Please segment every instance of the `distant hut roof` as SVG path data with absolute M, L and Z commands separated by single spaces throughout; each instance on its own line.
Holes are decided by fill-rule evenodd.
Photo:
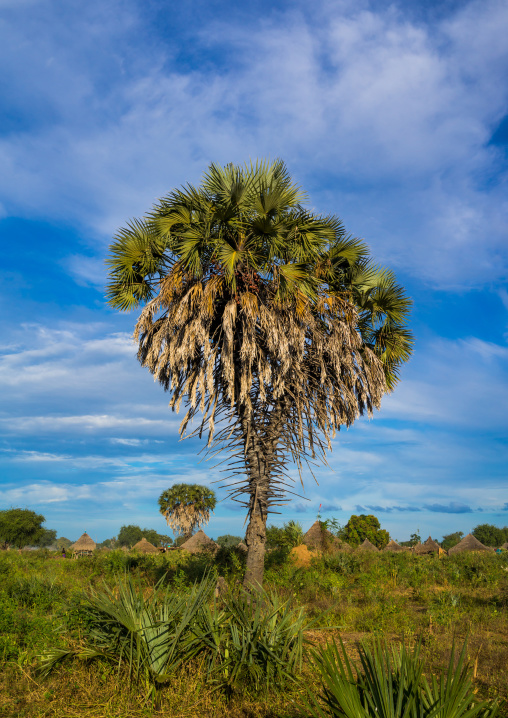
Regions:
M 80 538 L 73 544 L 69 547 L 75 552 L 86 551 L 94 551 L 96 548 L 96 544 L 90 536 L 85 532 L 84 532 Z
M 310 529 L 304 534 L 303 539 L 303 543 L 308 546 L 315 548 L 321 549 L 323 546 L 323 530 L 320 522 L 316 520 L 312 525 Z
M 385 551 L 394 552 L 403 552 L 405 549 L 396 542 L 394 540 L 390 540 L 383 550 Z
M 439 553 L 441 549 L 442 552 L 441 546 L 429 536 L 427 540 L 423 543 L 420 543 L 415 546 L 413 550 L 415 554 L 422 555 L 434 553 Z
M 380 550 L 375 546 L 367 539 L 365 539 L 363 543 L 358 547 L 358 550 L 374 552 L 376 552 Z
M 505 542 L 500 548 L 505 549 L 503 550 L 508 550 L 508 542 Z
M 120 548 L 121 551 L 128 552 L 129 550 L 130 549 L 126 546 L 124 545 L 123 544 Z
M 458 544 L 453 547 L 449 549 L 448 553 L 451 554 L 459 553 L 465 551 L 493 551 L 493 549 L 482 544 L 476 537 L 471 534 L 467 534 Z
M 216 550 L 218 546 L 215 541 L 214 541 L 205 534 L 203 530 L 200 530 L 179 547 L 191 553 L 197 553 L 206 550 Z
M 248 551 L 248 548 L 246 544 L 242 541 L 237 545 L 237 548 L 243 551 Z
M 328 530 L 323 528 L 319 521 L 315 521 L 309 530 L 305 534 L 303 538 L 303 543 L 312 549 L 322 550 L 326 548 L 336 551 L 340 550 L 351 551 L 352 549 L 347 543 L 336 537 Z
M 133 546 L 133 550 L 135 550 L 145 554 L 158 554 L 159 552 L 157 548 L 143 537 L 142 539 Z

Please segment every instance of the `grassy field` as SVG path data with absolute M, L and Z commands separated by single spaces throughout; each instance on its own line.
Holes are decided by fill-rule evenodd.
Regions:
M 95 660 L 70 660 L 58 665 L 46 676 L 39 671 L 40 657 L 52 648 L 80 650 L 89 636 L 91 620 L 85 593 L 110 587 L 117 597 L 119 579 L 131 576 L 139 590 L 149 599 L 157 582 L 172 595 L 186 598 L 194 584 L 209 575 L 211 585 L 220 574 L 228 583 L 227 601 L 239 599 L 243 557 L 239 551 L 221 549 L 215 558 L 171 552 L 161 556 L 135 556 L 113 551 L 78 560 L 56 558 L 43 551 L 19 554 L 13 551 L 0 553 L 0 716 L 120 718 L 160 715 L 177 716 L 286 717 L 299 715 L 305 691 L 319 692 L 317 672 L 306 657 L 296 681 L 288 681 L 267 689 L 246 680 L 210 682 L 206 677 L 204 653 L 183 663 L 171 677 L 157 684 L 155 693 L 149 693 L 142 681 L 134 681 L 125 665 L 107 657 Z M 293 607 L 295 617 L 303 607 L 305 623 L 314 622 L 304 635 L 313 646 L 322 646 L 335 637 L 343 640 L 347 653 L 355 662 L 359 644 L 381 636 L 390 644 L 421 645 L 425 675 L 440 674 L 448 661 L 454 640 L 460 647 L 467 638 L 467 657 L 475 672 L 474 686 L 478 700 L 497 697 L 508 700 L 508 555 L 464 554 L 442 558 L 405 554 L 338 554 L 320 557 L 308 568 L 295 569 L 285 552 L 274 551 L 268 555 L 265 587 L 274 599 Z M 508 716 L 508 708 L 503 704 L 499 715 Z M 220 604 L 214 619 L 222 616 Z

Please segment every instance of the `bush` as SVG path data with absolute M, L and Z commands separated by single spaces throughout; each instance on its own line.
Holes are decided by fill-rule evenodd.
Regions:
M 161 581 L 146 598 L 141 586 L 128 577 L 112 589 L 105 587 L 99 591 L 92 591 L 68 610 L 79 614 L 78 621 L 83 633 L 82 645 L 77 649 L 51 649 L 40 656 L 40 669 L 46 673 L 63 660 L 72 658 L 105 660 L 119 666 L 123 664 L 136 681 L 141 682 L 155 695 L 157 687 L 172 680 L 176 670 L 196 658 L 205 669 L 206 682 L 226 688 L 229 692 L 239 689 L 257 691 L 283 685 L 301 672 L 304 645 L 303 631 L 310 626 L 302 608 L 294 609 L 277 597 L 261 592 L 251 595 L 229 596 L 221 607 L 216 601 L 210 602 L 215 580 L 206 579 L 185 592 L 164 588 Z
M 420 647 L 416 646 L 412 654 L 403 646 L 389 649 L 386 643 L 376 640 L 371 648 L 364 644 L 359 649 L 361 668 L 355 667 L 351 662 L 342 643 L 339 650 L 335 642 L 326 648 L 313 652 L 314 664 L 320 677 L 321 691 L 317 697 L 309 691 L 304 706 L 312 718 L 413 718 L 494 718 L 498 712 L 498 704 L 492 701 L 476 702 L 469 669 L 466 663 L 466 644 L 463 648 L 456 666 L 453 648 L 446 674 L 438 679 L 433 675 L 430 684 L 423 675 L 423 662 L 420 657 Z

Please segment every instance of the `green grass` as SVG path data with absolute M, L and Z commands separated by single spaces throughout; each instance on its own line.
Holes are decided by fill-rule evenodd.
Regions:
M 268 555 L 265 586 L 268 593 L 259 606 L 255 624 L 256 607 L 239 601 L 244 558 L 241 552 L 222 550 L 216 557 L 184 555 L 177 551 L 158 556 L 131 556 L 116 551 L 78 560 L 55 558 L 43 551 L 30 553 L 0 552 L 0 716 L 40 717 L 93 716 L 97 718 L 153 715 L 295 717 L 308 688 L 317 696 L 320 691 L 319 673 L 307 658 L 298 667 L 299 632 L 318 649 L 333 639 L 343 641 L 346 653 L 355 665 L 359 663 L 359 645 L 384 638 L 393 648 L 405 643 L 411 650 L 419 641 L 423 672 L 428 678 L 441 674 L 449 661 L 453 642 L 461 646 L 467 637 L 466 663 L 476 666 L 474 689 L 477 700 L 508 697 L 508 556 L 487 554 L 465 554 L 441 558 L 406 554 L 326 555 L 306 569 L 296 569 L 283 551 Z M 88 645 L 98 617 L 90 608 L 90 595 L 107 596 L 113 604 L 119 597 L 118 577 L 127 577 L 146 603 L 155 602 L 154 585 L 169 601 L 192 595 L 192 587 L 207 575 L 213 584 L 217 575 L 224 575 L 230 588 L 226 600 L 215 603 L 209 589 L 193 624 L 208 647 L 181 661 L 158 686 L 155 705 L 145 679 L 133 682 L 130 664 L 107 656 L 91 661 L 80 658 L 62 663 L 46 677 L 37 672 L 38 657 L 57 647 L 76 657 Z M 295 684 L 277 673 L 277 660 L 270 662 L 270 610 L 280 623 L 286 610 L 286 635 L 280 646 L 286 666 L 294 646 L 298 659 L 286 674 L 300 676 Z M 262 690 L 266 674 L 271 676 L 268 687 Z M 258 649 L 252 650 L 254 633 Z M 499 715 L 508 715 L 504 706 Z M 313 620 L 314 626 L 303 630 Z

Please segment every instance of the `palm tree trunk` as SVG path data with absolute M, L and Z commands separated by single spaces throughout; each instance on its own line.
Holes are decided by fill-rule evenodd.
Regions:
M 256 432 L 252 422 L 248 428 L 246 422 L 243 427 L 245 440 L 245 460 L 248 477 L 250 499 L 249 506 L 249 521 L 245 539 L 248 550 L 247 554 L 246 569 L 243 585 L 247 590 L 258 589 L 262 587 L 264 571 L 264 562 L 266 546 L 266 528 L 272 479 L 276 454 L 276 449 L 280 435 L 280 425 L 283 405 L 279 404 L 273 411 L 269 423 L 263 427 L 262 432 Z

